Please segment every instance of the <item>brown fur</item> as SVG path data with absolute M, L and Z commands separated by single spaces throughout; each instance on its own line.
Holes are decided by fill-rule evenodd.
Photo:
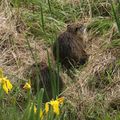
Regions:
M 56 61 L 57 59 L 57 54 L 59 55 L 59 59 L 62 65 L 67 68 L 71 68 L 71 66 L 77 67 L 75 66 L 80 65 L 81 65 L 85 64 L 86 60 L 87 62 L 88 56 L 84 49 L 85 48 L 85 44 L 83 38 L 84 40 L 84 26 L 81 24 L 72 24 L 67 26 L 67 30 L 61 34 L 60 35 L 56 41 L 55 42 L 53 46 L 53 54 Z
M 63 82 L 61 77 L 59 76 L 57 76 L 57 72 L 52 68 L 50 69 L 47 65 L 46 63 L 42 62 L 38 63 L 37 65 L 35 64 L 34 64 L 29 68 L 30 72 L 29 70 L 29 75 L 31 82 L 34 94 L 35 93 L 37 92 L 37 84 L 40 90 L 40 88 L 45 88 L 43 89 L 47 91 L 45 93 L 44 91 L 44 98 L 43 96 L 44 101 L 48 101 L 48 100 L 53 98 L 52 89 L 52 85 L 50 85 L 54 82 L 55 82 L 56 86 L 58 81 L 59 81 L 59 94 L 62 90 L 63 86 Z M 55 87 L 58 88 L 57 86 Z M 47 96 L 48 94 L 48 98 Z M 51 82 L 52 80 L 52 83 Z M 47 95 L 46 93 L 47 92 Z

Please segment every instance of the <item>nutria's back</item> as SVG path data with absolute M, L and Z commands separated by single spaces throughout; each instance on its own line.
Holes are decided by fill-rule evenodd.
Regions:
M 45 92 L 44 93 L 43 100 L 44 102 L 48 101 L 48 97 L 49 99 L 53 99 L 52 87 L 53 81 L 55 85 L 56 83 L 56 89 L 59 88 L 58 94 L 62 92 L 63 86 L 63 82 L 61 76 L 57 74 L 56 70 L 52 68 L 49 68 L 49 67 L 46 63 L 42 62 L 39 63 L 38 62 L 36 66 L 36 64 L 31 65 L 28 70 L 29 71 L 29 75 L 28 75 L 31 81 L 31 83 L 34 94 L 36 94 L 37 90 L 37 84 L 39 88 L 39 89 L 44 88 L 44 90 L 46 90 L 47 94 L 47 96 Z M 38 84 L 39 82 L 39 86 Z M 58 83 L 60 84 L 57 84 Z

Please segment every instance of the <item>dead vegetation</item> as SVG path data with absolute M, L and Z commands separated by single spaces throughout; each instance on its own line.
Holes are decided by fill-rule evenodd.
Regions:
M 71 79 L 66 75 L 64 75 L 64 81 L 66 85 L 66 89 L 63 92 L 63 94 L 71 104 L 73 106 L 77 109 L 77 114 L 79 119 L 86 120 L 90 120 L 86 117 L 89 111 L 89 107 L 93 105 L 95 107 L 95 105 L 99 108 L 102 104 L 106 111 L 110 107 L 117 109 L 120 105 L 116 100 L 119 101 L 120 93 L 120 46 L 114 47 L 110 47 L 112 43 L 116 36 L 113 34 L 118 32 L 114 22 L 110 28 L 105 35 L 98 34 L 99 30 L 98 31 L 88 30 L 88 38 L 86 48 L 86 50 L 90 56 L 88 61 L 84 67 L 76 72 L 74 80 L 68 81 Z M 27 38 L 25 34 L 28 29 L 24 22 L 20 20 L 16 13 L 14 9 L 10 9 L 6 1 L 6 4 L 2 5 L 0 13 L 0 65 L 5 71 L 5 73 L 11 76 L 15 76 L 17 77 L 12 77 L 11 81 L 16 82 L 20 79 L 24 79 L 23 74 L 26 68 L 31 65 L 35 62 L 33 57 L 31 54 L 31 49 L 36 56 L 38 62 L 43 61 L 48 62 L 48 57 L 47 52 L 48 50 L 51 57 L 52 55 L 51 50 L 45 43 L 44 39 L 39 40 L 39 38 L 36 38 L 30 34 Z M 98 6 L 98 11 L 105 9 L 107 13 L 102 13 L 109 16 L 109 4 L 107 10 L 107 6 L 103 9 L 101 8 L 105 5 L 101 4 L 101 6 Z M 94 21 L 90 18 L 86 25 L 88 26 Z M 2 7 L 6 6 L 5 9 Z M 66 73 L 62 73 L 62 75 L 64 74 Z M 28 43 L 29 40 L 29 45 Z M 30 48 L 29 46 L 30 43 Z M 51 58 L 53 61 L 52 57 Z

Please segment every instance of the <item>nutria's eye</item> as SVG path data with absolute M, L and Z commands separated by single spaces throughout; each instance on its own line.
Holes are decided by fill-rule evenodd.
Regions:
M 78 26 L 75 30 L 76 32 L 80 31 L 78 32 L 84 32 L 85 27 L 83 26 L 79 27 Z
M 83 32 L 83 29 L 81 27 L 77 27 L 75 30 L 75 32 Z
M 76 32 L 80 30 L 81 29 L 77 27 L 75 30 Z

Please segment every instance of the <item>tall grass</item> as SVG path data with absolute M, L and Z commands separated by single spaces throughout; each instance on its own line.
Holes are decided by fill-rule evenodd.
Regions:
M 39 86 L 39 82 L 41 78 L 40 71 L 37 65 L 37 58 L 33 52 L 29 41 L 29 35 L 31 35 L 35 38 L 40 39 L 38 40 L 44 39 L 45 42 L 51 45 L 54 41 L 59 33 L 64 29 L 67 23 L 72 22 L 81 21 L 82 17 L 86 17 L 88 13 L 88 9 L 85 9 L 89 7 L 90 11 L 89 13 L 92 20 L 94 16 L 95 16 L 97 20 L 90 25 L 88 29 L 91 28 L 94 33 L 98 33 L 99 35 L 103 35 L 107 33 L 111 28 L 112 20 L 110 21 L 103 18 L 104 19 L 99 19 L 98 15 L 97 17 L 97 14 L 93 15 L 92 10 L 93 3 L 88 0 L 87 1 L 83 1 L 82 0 L 80 4 L 74 4 L 74 5 L 70 3 L 63 4 L 62 2 L 55 0 L 21 0 L 11 0 L 12 3 L 14 8 L 25 10 L 22 14 L 22 18 L 25 22 L 27 26 L 28 30 L 25 34 L 28 47 L 30 51 L 34 61 L 36 64 L 37 86 L 37 94 L 36 96 L 32 95 L 31 91 L 28 95 L 23 89 L 22 90 L 19 84 L 15 85 L 14 84 L 14 88 L 8 96 L 4 94 L 0 87 L 0 100 L 1 105 L 0 108 L 0 120 L 7 120 L 9 116 L 9 120 L 37 120 L 42 119 L 38 116 L 40 116 L 40 108 L 45 109 L 44 107 L 45 103 L 43 102 L 43 98 L 46 93 L 47 97 L 47 101 L 51 101 L 50 100 L 47 94 L 47 90 L 43 84 L 43 89 L 40 90 Z M 60 107 L 61 111 L 61 115 L 57 116 L 53 113 L 52 109 L 50 109 L 49 114 L 44 116 L 45 117 L 41 120 L 76 120 L 77 118 L 77 113 L 75 112 L 79 112 L 79 110 L 83 110 L 83 112 L 85 120 L 118 120 L 120 119 L 120 115 L 119 111 L 115 111 L 113 110 L 112 112 L 105 108 L 104 104 L 100 104 L 104 101 L 104 96 L 103 93 L 100 97 L 96 98 L 94 102 L 89 104 L 88 106 L 85 105 L 85 109 L 83 109 L 84 105 L 80 109 L 76 110 L 77 109 L 72 106 L 72 104 L 68 103 L 67 102 Z M 48 55 L 48 63 L 50 72 L 50 76 L 52 89 L 52 98 L 55 99 L 59 97 L 59 82 L 60 67 L 58 51 L 59 50 L 58 48 L 56 52 L 57 56 L 56 67 L 57 71 L 57 75 L 51 73 L 52 65 L 49 54 Z M 116 7 L 112 1 L 111 0 L 111 4 L 114 18 L 116 23 L 118 27 L 119 33 L 120 31 L 120 21 L 119 16 L 116 10 Z M 108 72 L 107 76 L 110 81 L 112 78 L 110 74 Z M 36 116 L 34 113 L 34 107 L 36 105 L 37 109 Z M 119 46 L 118 42 L 114 42 L 115 45 Z M 119 3 L 118 7 L 120 10 L 120 0 Z M 33 5 L 34 6 L 34 10 L 30 7 Z M 98 0 L 93 2 L 98 3 Z M 59 79 L 57 81 L 57 83 L 55 79 Z

